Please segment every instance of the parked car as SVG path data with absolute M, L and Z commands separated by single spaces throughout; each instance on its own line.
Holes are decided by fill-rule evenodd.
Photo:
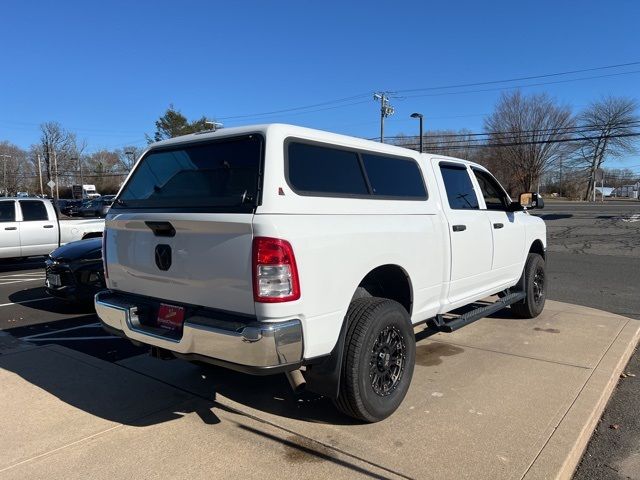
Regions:
M 213 133 L 189 135 L 153 144 L 137 162 L 106 218 L 104 257 L 107 291 L 96 294 L 96 310 L 106 330 L 147 345 L 158 358 L 175 357 L 202 361 L 253 374 L 285 373 L 294 390 L 303 387 L 333 399 L 339 411 L 365 422 L 381 421 L 397 409 L 409 388 L 415 364 L 415 325 L 425 324 L 430 332 L 450 332 L 508 306 L 516 317 L 533 318 L 544 309 L 546 290 L 545 262 L 546 232 L 544 220 L 528 214 L 527 208 L 543 207 L 543 201 L 530 191 L 514 202 L 486 167 L 465 160 L 429 154 L 342 135 L 286 125 L 273 125 L 223 129 Z M 473 303 L 499 292 L 499 300 L 479 307 Z M 467 305 L 470 311 L 453 317 L 444 315 Z
M 68 199 L 58 199 L 57 202 L 58 211 L 63 215 L 68 216 L 74 216 L 74 213 L 78 211 L 82 204 L 82 200 Z
M 79 211 L 79 215 L 85 217 L 104 217 L 107 213 L 113 202 L 115 195 L 107 195 L 92 200 L 83 204 Z
M 77 220 L 73 219 L 60 220 L 51 200 L 31 198 L 0 198 L 0 258 L 39 256 L 47 255 L 60 246 L 73 241 L 93 237 L 101 237 L 104 226 L 104 220 L 98 219 Z
M 46 290 L 49 294 L 58 298 L 69 301 L 90 301 L 97 292 L 105 288 L 104 274 L 102 260 L 102 242 L 100 238 L 93 238 L 69 243 L 56 249 L 49 255 L 46 261 L 46 278 L 45 282 Z

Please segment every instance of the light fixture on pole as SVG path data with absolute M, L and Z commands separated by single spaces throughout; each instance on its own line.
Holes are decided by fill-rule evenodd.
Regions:
M 419 139 L 420 153 L 423 153 L 423 115 L 420 113 L 411 113 L 411 118 L 418 118 L 419 120 Z

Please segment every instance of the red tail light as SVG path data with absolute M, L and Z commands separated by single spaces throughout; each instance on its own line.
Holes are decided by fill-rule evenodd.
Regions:
M 108 279 L 107 257 L 107 252 L 106 248 L 107 240 L 107 229 L 105 228 L 103 232 L 102 241 L 102 259 L 103 263 L 104 275 L 105 279 Z
M 285 302 L 300 299 L 300 288 L 297 268 L 294 253 L 290 243 L 285 240 L 267 237 L 256 237 L 253 241 L 252 256 L 254 301 L 258 302 L 267 303 Z

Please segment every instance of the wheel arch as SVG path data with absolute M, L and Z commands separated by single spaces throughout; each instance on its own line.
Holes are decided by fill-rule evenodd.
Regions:
M 543 257 L 546 261 L 546 250 L 541 240 L 537 239 L 532 242 L 532 243 L 529 249 L 528 253 L 534 253 L 538 254 Z
M 410 276 L 404 268 L 396 264 L 384 264 L 371 269 L 361 279 L 353 291 L 350 303 L 355 299 L 370 296 L 386 298 L 396 301 L 405 308 L 410 319 L 413 305 L 413 291 Z M 344 348 L 349 324 L 345 316 L 336 344 L 330 354 L 317 361 L 308 365 L 304 376 L 307 383 L 307 389 L 313 392 L 331 398 L 337 398 L 339 390 Z
M 413 290 L 410 276 L 404 268 L 396 264 L 385 264 L 372 269 L 361 279 L 352 296 L 351 301 L 362 296 L 372 296 L 390 299 L 396 301 L 406 309 L 409 316 L 411 316 L 413 304 Z
M 94 238 L 99 238 L 103 236 L 102 232 L 89 232 L 82 236 L 82 240 Z

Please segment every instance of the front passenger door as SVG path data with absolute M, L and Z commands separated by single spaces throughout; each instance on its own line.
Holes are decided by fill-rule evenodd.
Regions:
M 480 209 L 480 206 L 467 165 L 448 161 L 440 163 L 439 167 L 447 200 L 443 205 L 448 223 L 451 249 L 450 281 L 448 299 L 451 304 L 473 297 L 487 288 L 487 282 L 491 277 L 491 270 L 493 250 L 492 235 L 486 216 Z
M 492 269 L 495 282 L 504 282 L 519 278 L 522 273 L 526 234 L 524 225 L 518 221 L 521 215 L 525 215 L 524 212 L 508 212 L 508 205 L 512 202 L 499 183 L 489 172 L 473 166 L 472 170 L 482 193 L 485 205 L 485 212 L 493 235 L 493 254 Z

